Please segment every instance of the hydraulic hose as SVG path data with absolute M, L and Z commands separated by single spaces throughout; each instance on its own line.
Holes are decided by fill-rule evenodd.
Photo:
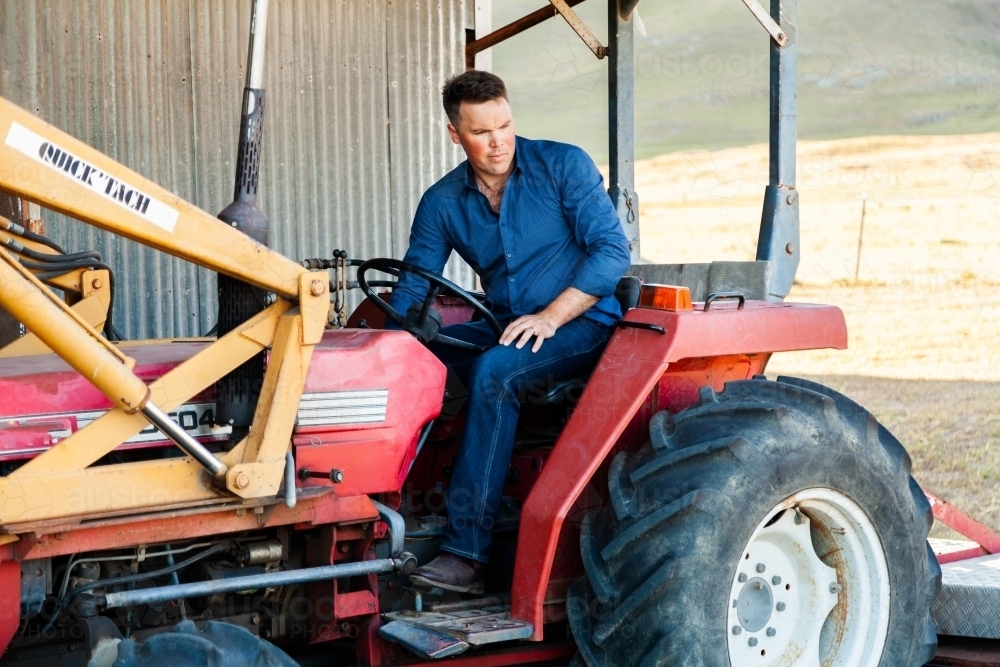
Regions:
M 53 263 L 59 263 L 91 259 L 100 261 L 101 257 L 100 253 L 96 251 L 86 251 L 69 254 L 62 253 L 56 254 L 39 252 L 25 246 L 12 238 L 8 238 L 5 244 L 12 251 L 26 256 L 37 261 Z
M 53 241 L 44 236 L 28 231 L 22 226 L 4 218 L 0 218 L 0 229 L 32 241 L 46 246 L 54 250 L 60 254 L 65 255 L 64 249 Z
M 51 618 L 43 629 L 42 634 L 46 634 L 51 630 L 62 613 L 77 595 L 97 587 L 125 585 L 175 573 L 210 556 L 231 550 L 229 543 L 221 543 L 209 548 L 204 551 L 181 562 L 156 571 L 138 574 L 114 579 L 99 580 L 76 588 L 60 600 Z
M 113 319 L 113 311 L 116 285 L 113 271 L 109 265 L 98 261 L 75 261 L 60 263 L 39 263 L 22 260 L 21 265 L 31 270 L 41 271 L 35 276 L 44 281 L 53 279 L 75 270 L 83 268 L 107 270 L 109 275 L 109 304 L 104 329 L 105 336 L 108 340 L 115 341 L 123 340 L 114 328 Z

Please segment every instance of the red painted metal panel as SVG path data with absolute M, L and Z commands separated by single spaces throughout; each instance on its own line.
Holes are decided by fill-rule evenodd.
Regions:
M 438 296 L 435 300 L 433 307 L 442 317 L 442 325 L 446 326 L 469 321 L 473 313 L 472 308 L 459 298 L 447 296 Z M 362 320 L 366 321 L 367 326 L 373 329 L 382 329 L 385 325 L 386 315 L 374 305 L 367 297 L 350 315 L 347 324 L 348 328 L 357 328 Z M 387 300 L 391 297 L 388 291 L 381 295 Z
M 512 595 L 512 616 L 534 624 L 534 640 L 543 639 L 544 604 L 560 532 L 571 507 L 619 439 L 671 362 L 702 357 L 728 357 L 830 347 L 844 349 L 847 343 L 846 325 L 842 312 L 835 307 L 800 304 L 775 304 L 749 301 L 744 309 L 720 308 L 705 312 L 699 303 L 694 311 L 676 312 L 632 308 L 624 318 L 662 326 L 666 334 L 631 328 L 616 331 L 581 397 L 578 404 L 522 510 Z
M 944 554 L 935 554 L 936 559 L 940 565 L 975 558 L 988 554 L 988 552 L 978 546 L 972 548 L 949 552 Z
M 385 421 L 370 423 L 329 423 L 296 428 L 296 434 L 309 435 L 387 427 L 393 430 L 386 445 L 380 445 L 381 454 L 397 461 L 395 472 L 405 470 L 404 459 L 420 428 L 440 413 L 446 370 L 429 350 L 405 332 L 354 330 L 327 331 L 314 353 L 303 392 L 313 395 L 339 391 L 388 390 Z M 111 404 L 97 389 L 53 354 L 0 360 L 0 394 L 8 398 L 0 404 L 0 461 L 32 457 L 76 431 L 78 427 L 76 415 L 88 412 L 88 421 L 94 418 L 94 413 L 110 409 Z M 123 350 L 136 360 L 136 375 L 150 383 L 209 345 L 204 341 L 169 342 L 129 346 Z M 214 387 L 208 387 L 188 402 L 214 404 Z M 124 445 L 118 449 L 171 446 L 165 439 Z M 223 435 L 196 437 L 203 442 L 217 441 L 228 437 Z M 187 429 L 198 428 L 196 415 L 193 424 L 178 420 Z M 398 491 L 401 481 L 392 488 Z
M 20 580 L 21 572 L 19 563 L 11 561 L 0 562 L 0 650 L 5 650 L 17 632 L 19 625 L 20 598 L 21 592 Z
M 745 308 L 715 305 L 708 311 L 703 311 L 703 304 L 695 304 L 695 310 L 675 312 L 641 308 L 631 309 L 624 320 L 660 325 L 667 331 L 666 335 L 658 335 L 642 329 L 628 328 L 616 332 L 617 344 L 609 347 L 605 354 L 621 355 L 631 359 L 659 362 L 671 362 L 690 358 L 735 355 L 746 355 L 823 348 L 847 349 L 847 331 L 843 313 L 834 306 L 793 303 L 773 303 L 762 301 L 747 301 Z
M 960 510 L 943 499 L 929 492 L 923 491 L 931 504 L 933 514 L 935 518 L 962 535 L 979 544 L 987 554 L 1000 553 L 1000 537 L 986 526 L 976 521 Z M 985 554 L 981 553 L 971 553 L 973 550 L 958 553 L 970 553 L 966 558 L 973 558 Z M 962 559 L 954 557 L 956 554 L 948 554 L 949 560 L 938 560 L 942 562 L 949 562 Z
M 337 619 L 348 618 L 373 614 L 378 611 L 378 605 L 376 597 L 371 591 L 363 590 L 354 592 L 340 593 L 338 592 L 334 599 L 334 608 Z
M 277 505 L 269 516 L 255 514 L 251 509 L 235 510 L 231 507 L 212 512 L 159 518 L 110 520 L 98 526 L 86 526 L 62 528 L 56 533 L 37 532 L 15 543 L 18 560 L 49 557 L 86 551 L 134 547 L 140 544 L 154 544 L 211 535 L 219 535 L 282 525 L 296 524 L 303 527 L 339 522 L 371 521 L 378 517 L 378 513 L 368 496 L 340 498 L 330 494 L 319 498 L 301 499 L 295 508 L 290 509 L 283 505 Z

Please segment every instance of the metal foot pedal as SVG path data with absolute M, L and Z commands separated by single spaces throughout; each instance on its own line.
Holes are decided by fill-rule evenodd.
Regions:
M 469 644 L 446 634 L 433 629 L 418 626 L 402 621 L 393 621 L 379 628 L 381 638 L 401 645 L 416 654 L 427 659 L 439 659 L 463 653 L 469 648 Z
M 390 621 L 384 628 L 400 623 L 440 633 L 470 645 L 475 646 L 530 638 L 533 634 L 532 624 L 510 618 L 509 605 L 495 597 L 456 603 L 432 605 L 429 611 L 423 612 L 408 610 L 384 614 L 385 618 Z
M 942 589 L 931 606 L 931 612 L 939 634 L 992 639 L 1000 639 L 1000 569 L 1000 553 L 942 565 Z

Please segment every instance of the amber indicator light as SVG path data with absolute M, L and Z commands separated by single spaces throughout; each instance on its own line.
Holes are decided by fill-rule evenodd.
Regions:
M 674 311 L 692 310 L 692 301 L 689 287 L 654 284 L 647 284 L 641 286 L 638 307 Z

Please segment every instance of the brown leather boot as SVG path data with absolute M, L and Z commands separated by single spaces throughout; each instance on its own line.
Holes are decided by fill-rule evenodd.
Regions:
M 415 570 L 409 577 L 412 584 L 427 588 L 436 587 L 447 590 L 464 593 L 482 594 L 484 590 L 484 580 L 480 571 L 483 564 L 446 552 L 442 552 L 433 561 Z

